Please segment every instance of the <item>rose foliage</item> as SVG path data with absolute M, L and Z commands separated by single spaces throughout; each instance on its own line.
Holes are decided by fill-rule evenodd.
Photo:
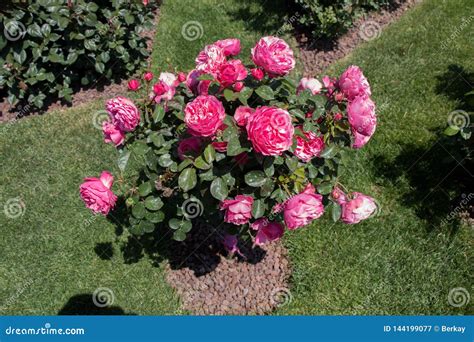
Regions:
M 263 37 L 251 51 L 253 65 L 247 66 L 237 57 L 241 51 L 239 39 L 228 39 L 219 41 L 205 47 L 196 58 L 196 68 L 186 74 L 163 72 L 157 77 L 149 72 L 144 73 L 143 79 L 129 82 L 130 98 L 118 97 L 108 100 L 106 106 L 111 119 L 103 125 L 104 141 L 115 145 L 119 152 L 118 164 L 123 174 L 131 154 L 142 162 L 140 175 L 129 180 L 119 176 L 120 195 L 124 196 L 130 232 L 139 235 L 153 232 L 159 224 L 171 229 L 175 240 L 182 241 L 193 227 L 192 220 L 199 218 L 222 230 L 223 243 L 229 251 L 236 252 L 238 239 L 252 239 L 254 244 L 261 245 L 281 238 L 286 230 L 299 229 L 317 220 L 326 212 L 336 221 L 353 224 L 369 218 L 377 209 L 374 199 L 358 192 L 351 193 L 345 190 L 338 178 L 338 171 L 350 155 L 348 150 L 362 148 L 374 133 L 377 120 L 369 84 L 359 67 L 351 66 L 338 78 L 305 78 L 296 83 L 288 75 L 295 66 L 294 54 L 287 43 L 277 37 Z M 106 172 L 99 178 L 88 178 L 81 186 L 81 195 L 87 206 L 95 212 L 107 215 L 117 202 L 112 190 L 113 176 Z

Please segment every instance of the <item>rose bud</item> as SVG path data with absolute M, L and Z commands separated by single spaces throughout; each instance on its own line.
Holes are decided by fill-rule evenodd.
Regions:
M 152 72 L 146 72 L 143 77 L 145 81 L 150 82 L 153 78 L 154 76 Z
M 264 71 L 262 69 L 258 68 L 253 68 L 252 70 L 251 68 L 251 73 L 254 78 L 258 81 L 262 80 L 264 76 Z
M 139 89 L 140 85 L 139 81 L 135 79 L 133 79 L 128 82 L 128 89 L 132 91 L 135 91 Z

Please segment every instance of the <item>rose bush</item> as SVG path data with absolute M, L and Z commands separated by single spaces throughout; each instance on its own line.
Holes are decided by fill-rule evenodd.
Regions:
M 352 224 L 368 218 L 376 211 L 375 200 L 360 193 L 344 192 L 338 176 L 338 169 L 348 157 L 350 148 L 362 148 L 374 133 L 376 125 L 375 103 L 370 99 L 371 93 L 369 84 L 359 67 L 351 66 L 337 79 L 326 76 L 321 79 L 305 78 L 298 82 L 287 76 L 296 64 L 289 45 L 277 37 L 263 37 L 251 51 L 254 65 L 245 65 L 237 57 L 241 49 L 238 39 L 228 39 L 206 46 L 196 59 L 196 67 L 187 74 L 163 72 L 157 77 L 150 72 L 144 73 L 142 81 L 131 82 L 130 95 L 139 98 L 134 101 L 122 96 L 107 101 L 106 107 L 111 120 L 103 125 L 104 141 L 116 145 L 119 152 L 118 165 L 123 174 L 131 154 L 143 162 L 140 172 L 130 177 L 118 176 L 119 194 L 124 198 L 130 232 L 139 235 L 152 232 L 160 225 L 172 230 L 174 239 L 182 241 L 193 227 L 192 220 L 200 218 L 222 231 L 223 245 L 231 252 L 238 252 L 238 239 L 252 239 L 254 244 L 259 245 L 280 239 L 286 231 L 304 227 L 328 212 L 335 221 Z M 81 189 L 81 195 L 89 209 L 106 215 L 114 205 L 116 197 L 111 192 L 111 179 L 105 182 L 101 180 L 87 178 Z

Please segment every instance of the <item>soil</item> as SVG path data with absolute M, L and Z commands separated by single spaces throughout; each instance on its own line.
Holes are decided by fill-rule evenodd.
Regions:
M 311 77 L 317 76 L 331 64 L 347 55 L 359 44 L 379 37 L 383 28 L 400 17 L 408 9 L 421 2 L 421 0 L 398 0 L 392 4 L 389 8 L 376 12 L 369 13 L 355 22 L 353 27 L 347 32 L 336 39 L 326 39 L 312 40 L 306 33 L 302 32 L 297 33 L 296 37 L 300 45 L 300 54 L 304 67 L 304 76 Z
M 203 226 L 192 230 L 199 232 L 172 250 L 178 251 L 178 255 L 174 255 L 167 266 L 167 281 L 177 292 L 181 297 L 183 309 L 199 315 L 243 315 L 254 314 L 259 315 L 269 313 L 277 307 L 288 304 L 292 299 L 288 283 L 290 269 L 286 250 L 280 242 L 274 242 L 260 248 L 247 245 L 238 245 L 244 257 L 236 255 L 231 256 L 222 250 L 221 243 L 222 236 L 210 227 Z
M 119 80 L 112 82 L 102 78 L 103 79 L 98 79 L 96 83 L 86 88 L 77 89 L 73 94 L 71 103 L 66 103 L 60 100 L 55 101 L 45 105 L 45 108 L 38 110 L 34 109 L 27 105 L 19 105 L 12 107 L 8 102 L 6 96 L 2 97 L 3 94 L 0 94 L 0 122 L 15 120 L 25 116 L 36 115 L 42 114 L 49 111 L 76 106 L 99 99 L 106 99 L 120 95 L 126 92 L 128 79 Z M 151 53 L 159 17 L 159 7 L 155 12 L 155 23 L 152 29 L 142 33 L 142 36 L 148 38 L 147 43 L 147 50 Z

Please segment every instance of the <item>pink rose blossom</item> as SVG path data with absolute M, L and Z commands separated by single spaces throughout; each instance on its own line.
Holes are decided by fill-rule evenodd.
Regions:
M 139 89 L 140 85 L 139 81 L 135 79 L 131 79 L 133 80 L 128 81 L 128 89 L 132 91 L 135 91 Z
M 212 44 L 206 46 L 198 55 L 196 58 L 196 69 L 203 72 L 207 74 L 212 74 L 210 75 L 216 76 L 218 70 L 220 66 L 226 62 L 226 60 L 223 49 L 216 45 Z
M 203 73 L 195 69 L 193 70 L 191 70 L 187 75 L 186 81 L 186 85 L 189 90 L 195 94 L 197 94 L 197 88 L 199 84 L 199 79 L 197 78 Z
M 177 150 L 179 158 L 182 160 L 187 159 L 185 158 L 191 154 L 196 156 L 200 153 L 201 149 L 202 142 L 200 138 L 198 137 L 191 137 L 181 140 L 179 143 Z
M 224 248 L 231 254 L 235 254 L 236 253 L 243 257 L 243 255 L 238 247 L 238 239 L 236 235 L 225 234 L 223 241 Z
M 370 217 L 377 210 L 377 206 L 373 198 L 358 192 L 352 192 L 352 200 L 341 201 L 341 219 L 344 223 L 349 224 L 355 224 Z
M 252 70 L 251 68 L 251 73 L 254 78 L 258 81 L 262 80 L 264 78 L 265 74 L 263 70 L 259 68 L 253 68 Z
M 371 135 L 369 135 L 367 136 L 359 133 L 354 129 L 351 130 L 354 138 L 351 147 L 355 149 L 359 149 L 363 147 L 369 141 L 371 137 Z
M 245 127 L 247 123 L 248 118 L 253 114 L 255 110 L 253 108 L 246 106 L 239 106 L 236 110 L 234 114 L 234 118 L 239 126 Z
M 239 54 L 241 50 L 240 40 L 238 39 L 234 39 L 230 38 L 230 39 L 219 40 L 213 44 L 221 48 L 224 54 L 224 56 L 234 56 Z
M 346 195 L 339 187 L 335 187 L 332 192 L 331 195 L 334 200 L 338 203 L 341 204 L 347 201 L 347 199 Z
M 376 126 L 375 104 L 370 98 L 361 96 L 362 97 L 357 97 L 349 103 L 347 108 L 349 124 L 350 124 L 351 128 L 360 134 L 367 136 L 371 136 L 375 132 Z
M 159 77 L 159 80 L 162 81 L 169 86 L 174 88 L 178 86 L 180 82 L 179 81 L 177 77 L 177 76 L 172 73 L 166 72 L 162 72 Z
M 217 71 L 217 77 L 216 77 L 219 82 L 223 87 L 227 87 L 233 84 L 238 81 L 244 80 L 247 76 L 247 71 L 245 67 L 240 60 L 232 60 L 226 63 L 221 64 Z
M 301 160 L 305 162 L 309 162 L 312 158 L 320 155 L 325 146 L 324 141 L 322 136 L 317 136 L 317 134 L 313 132 L 307 132 L 303 131 L 303 127 L 299 125 L 299 127 L 305 136 L 306 140 L 300 136 L 296 136 L 297 144 L 294 154 Z
M 250 225 L 251 229 L 257 230 L 257 234 L 254 241 L 255 245 L 259 245 L 260 246 L 272 241 L 279 240 L 283 236 L 284 232 L 284 227 L 280 224 L 276 222 L 270 221 L 265 218 L 260 218 Z
M 175 75 L 171 73 L 164 72 L 159 75 L 159 81 L 154 85 L 153 90 L 156 96 L 155 99 L 156 102 L 159 103 L 163 100 L 168 101 L 172 100 L 176 92 L 176 86 L 180 83 Z
M 301 79 L 299 84 L 297 88 L 297 94 L 301 92 L 306 89 L 310 91 L 313 95 L 319 94 L 322 88 L 322 85 L 317 79 L 313 78 L 307 78 L 305 77 Z
M 107 121 L 102 123 L 102 128 L 104 136 L 104 142 L 107 143 L 112 143 L 116 146 L 122 145 L 125 139 L 125 133 L 117 127 L 117 126 L 110 122 Z
M 153 78 L 154 76 L 152 72 L 146 72 L 143 77 L 145 81 L 150 82 Z
M 304 191 L 285 202 L 284 216 L 284 220 L 287 227 L 291 230 L 307 225 L 313 220 L 319 218 L 324 212 L 324 207 L 322 201 L 323 197 L 319 194 L 316 194 L 314 187 L 309 183 Z
M 233 90 L 236 92 L 240 92 L 244 87 L 244 83 L 242 82 L 236 82 L 233 86 Z
M 279 38 L 271 36 L 261 38 L 254 48 L 251 51 L 253 63 L 259 67 L 263 68 L 271 77 L 278 76 L 282 76 L 288 74 L 295 66 L 295 60 L 293 54 L 293 52 L 287 43 L 283 40 Z
M 237 195 L 233 200 L 231 199 L 225 200 L 221 202 L 220 207 L 221 210 L 226 210 L 225 215 L 224 222 L 231 223 L 237 225 L 247 224 L 252 216 L 252 207 L 254 199 L 250 196 L 241 195 Z
M 225 141 L 220 142 L 214 141 L 216 142 L 212 142 L 211 144 L 214 148 L 217 151 L 223 153 L 227 151 L 227 147 L 228 143 Z
M 368 82 L 359 67 L 355 66 L 349 66 L 343 73 L 340 77 L 338 81 L 338 85 L 340 89 L 344 94 L 349 101 L 353 100 L 357 96 L 371 96 L 371 90 Z
M 179 72 L 178 75 L 178 79 L 179 83 L 181 83 L 185 81 L 186 81 L 187 75 L 183 72 Z
M 190 133 L 195 136 L 201 136 L 206 137 L 214 135 L 218 129 L 222 126 L 225 115 L 225 111 L 221 102 L 215 97 L 211 95 L 200 95 L 186 105 L 184 112 L 185 112 L 184 120 Z
M 291 147 L 294 130 L 290 114 L 285 110 L 280 108 L 263 106 L 256 109 L 256 111 L 248 119 L 246 127 L 248 137 L 252 144 L 255 151 L 264 155 L 280 155 Z
M 133 101 L 127 98 L 118 96 L 106 102 L 106 109 L 112 119 L 112 123 L 121 130 L 126 132 L 133 131 L 139 123 L 140 119 L 140 115 L 138 109 L 133 102 Z
M 335 86 L 335 79 L 332 78 L 326 75 L 322 79 L 324 87 L 329 89 L 333 89 Z
M 85 178 L 83 183 L 80 186 L 80 195 L 87 208 L 91 209 L 95 213 L 100 213 L 106 216 L 115 205 L 117 198 L 111 190 L 114 178 L 109 172 L 103 171 L 101 174 L 99 179 L 91 177 L 89 178 Z

